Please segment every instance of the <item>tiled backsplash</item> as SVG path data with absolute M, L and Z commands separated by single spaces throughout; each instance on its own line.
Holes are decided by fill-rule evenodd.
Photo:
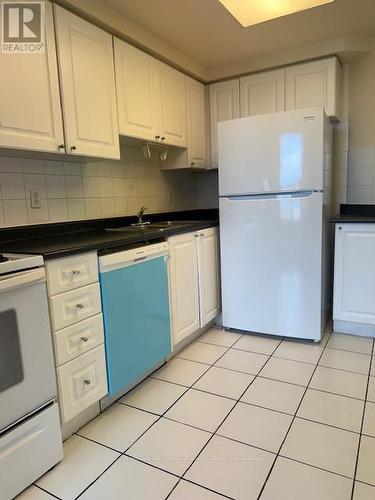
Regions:
M 351 204 L 375 204 L 375 145 L 362 149 L 349 151 L 348 172 L 348 178 L 347 201 Z
M 349 138 L 348 122 L 346 121 L 335 125 L 333 129 L 333 141 L 332 190 L 332 213 L 334 214 L 339 212 L 340 204 L 347 202 L 347 183 L 348 161 L 348 136 Z
M 30 159 L 20 156 L 16 158 L 0 157 L 0 227 L 39 223 L 87 219 L 135 214 L 143 204 L 150 212 L 172 211 L 196 208 L 196 177 L 193 173 L 180 171 L 164 172 L 159 170 L 159 161 L 156 157 L 145 161 L 141 149 L 128 147 L 122 148 L 120 161 L 70 162 Z M 30 195 L 31 190 L 39 191 L 41 199 L 41 208 L 31 208 Z

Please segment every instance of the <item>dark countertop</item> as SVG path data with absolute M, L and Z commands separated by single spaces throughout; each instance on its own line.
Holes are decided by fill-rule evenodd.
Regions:
M 129 226 L 137 220 L 133 217 L 120 217 L 88 221 L 72 222 L 53 224 L 46 224 L 38 226 L 28 226 L 16 228 L 7 228 L 0 231 L 0 253 L 22 253 L 43 255 L 45 259 L 56 258 L 92 250 L 97 250 L 101 253 L 108 253 L 114 250 L 120 250 L 133 247 L 139 244 L 161 241 L 172 235 L 203 229 L 218 224 L 218 210 L 199 210 L 143 216 L 145 221 L 158 222 L 173 220 L 192 221 L 183 226 L 167 228 L 162 230 L 149 228 L 145 230 L 137 229 L 127 232 L 109 232 L 104 229 L 109 227 L 114 228 L 124 226 Z
M 375 223 L 375 205 L 360 205 L 340 204 L 340 213 L 330 218 L 330 222 L 335 223 Z

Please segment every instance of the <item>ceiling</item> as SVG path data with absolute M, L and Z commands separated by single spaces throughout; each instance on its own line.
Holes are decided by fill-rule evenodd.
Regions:
M 223 6 L 218 0 L 103 0 L 104 3 L 172 46 L 187 56 L 208 68 L 233 62 L 248 59 L 272 52 L 317 41 L 344 36 L 375 36 L 375 0 L 337 0 L 333 3 L 325 5 L 246 28 L 242 27 Z

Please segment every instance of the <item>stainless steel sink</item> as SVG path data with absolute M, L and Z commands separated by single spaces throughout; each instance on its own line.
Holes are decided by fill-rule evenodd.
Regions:
M 173 229 L 186 226 L 192 224 L 197 221 L 164 221 L 162 222 L 154 222 L 142 224 L 137 224 L 130 226 L 126 226 L 114 228 L 106 228 L 105 230 L 109 232 L 131 232 L 138 233 L 136 232 L 163 231 L 169 229 Z

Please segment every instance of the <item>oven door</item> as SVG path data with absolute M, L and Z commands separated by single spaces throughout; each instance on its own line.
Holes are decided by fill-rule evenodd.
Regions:
M 45 280 L 45 272 L 43 267 L 0 277 L 0 432 L 56 397 L 56 387 Z

